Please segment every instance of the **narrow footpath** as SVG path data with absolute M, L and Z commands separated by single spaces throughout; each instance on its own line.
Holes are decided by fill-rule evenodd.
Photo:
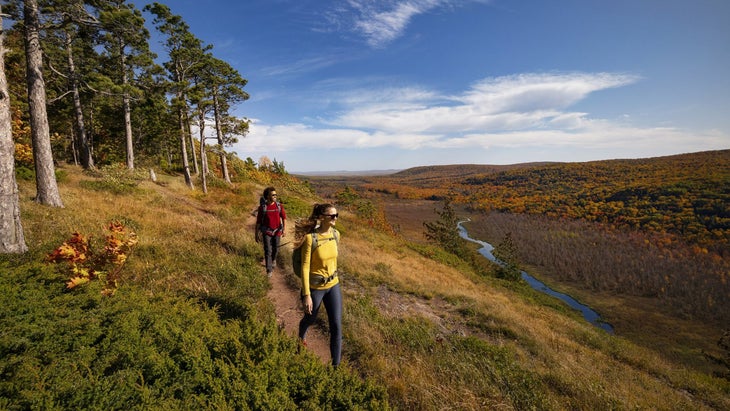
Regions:
M 269 279 L 271 287 L 267 295 L 274 305 L 278 324 L 290 337 L 297 338 L 299 323 L 303 315 L 303 311 L 299 296 L 300 292 L 299 287 L 293 287 L 287 283 L 287 276 L 292 275 L 277 265 Z M 317 355 L 325 364 L 329 364 L 331 360 L 329 350 L 329 334 L 319 326 L 319 322 L 308 329 L 306 339 L 307 349 Z M 286 235 L 282 237 L 281 244 L 288 243 L 281 248 L 291 247 L 290 241 L 294 239 L 293 222 L 289 222 L 286 229 Z M 255 225 L 255 215 L 248 219 L 248 226 L 252 233 Z M 261 275 L 265 276 L 265 268 L 262 261 Z M 263 256 L 263 246 L 261 252 Z M 325 315 L 320 312 L 320 316 Z

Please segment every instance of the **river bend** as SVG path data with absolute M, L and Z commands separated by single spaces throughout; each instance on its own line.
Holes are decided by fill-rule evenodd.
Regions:
M 593 325 L 603 329 L 612 334 L 614 331 L 612 326 L 601 319 L 600 315 L 595 311 L 589 307 L 579 302 L 569 295 L 555 291 L 550 288 L 524 271 L 521 271 L 521 277 L 534 289 L 559 299 L 566 303 L 572 308 L 581 312 L 585 320 Z M 492 253 L 494 247 L 489 243 L 469 237 L 467 230 L 462 224 L 465 220 L 457 224 L 460 236 L 466 240 L 483 246 L 478 250 L 480 254 L 491 261 L 504 266 L 504 263 L 496 258 Z

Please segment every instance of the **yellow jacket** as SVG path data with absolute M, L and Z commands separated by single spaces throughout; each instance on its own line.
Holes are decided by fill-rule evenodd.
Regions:
M 310 281 L 311 277 L 329 278 L 333 276 L 337 270 L 338 245 L 335 239 L 334 231 L 330 230 L 327 234 L 320 234 L 314 233 L 306 235 L 301 251 L 302 255 L 302 296 L 310 295 L 310 289 L 321 290 L 328 289 L 339 283 L 337 276 L 326 284 L 316 285 L 316 281 Z M 312 236 L 317 235 L 317 247 L 312 254 Z

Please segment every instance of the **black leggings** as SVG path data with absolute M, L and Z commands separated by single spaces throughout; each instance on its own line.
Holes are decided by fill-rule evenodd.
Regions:
M 312 289 L 311 294 L 313 305 L 312 314 L 305 314 L 299 325 L 299 338 L 304 339 L 308 328 L 315 322 L 321 303 L 324 303 L 328 318 L 330 338 L 330 349 L 333 366 L 338 366 L 341 360 L 342 340 L 342 330 L 341 326 L 342 314 L 342 299 L 340 283 L 326 290 L 318 290 Z

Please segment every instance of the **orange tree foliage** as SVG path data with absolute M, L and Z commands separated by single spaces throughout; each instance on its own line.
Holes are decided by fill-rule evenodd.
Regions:
M 98 278 L 105 276 L 104 294 L 112 294 L 117 287 L 120 271 L 137 242 L 137 237 L 135 233 L 127 230 L 121 222 L 111 222 L 107 227 L 108 234 L 106 235 L 103 249 L 99 251 L 94 250 L 89 238 L 77 232 L 73 233 L 70 238 L 48 255 L 48 261 L 52 263 L 66 263 L 66 269 L 70 277 L 66 287 L 71 289 Z
M 615 225 L 676 234 L 704 248 L 709 247 L 726 255 L 730 241 L 730 150 L 656 159 L 609 161 L 552 165 L 514 170 L 483 176 L 468 178 L 465 183 L 473 186 L 474 208 L 521 213 L 542 214 L 555 217 L 582 219 Z
M 660 233 L 669 233 L 697 245 L 699 252 L 714 252 L 726 257 L 730 256 L 730 149 L 656 158 L 633 160 L 613 160 L 578 163 L 552 163 L 505 166 L 438 166 L 408 170 L 404 172 L 373 179 L 362 188 L 398 195 L 403 198 L 435 199 L 448 192 L 455 202 L 465 204 L 475 210 L 536 214 L 557 218 L 580 219 L 616 227 L 628 227 Z
M 31 168 L 33 165 L 33 159 L 32 148 L 30 143 L 31 139 L 30 134 L 30 125 L 24 122 L 21 117 L 22 114 L 18 108 L 11 108 L 12 128 L 12 132 L 15 148 L 15 166 L 23 166 Z
M 389 224 L 381 207 L 377 206 L 371 199 L 363 197 L 350 187 L 346 187 L 335 194 L 336 201 L 336 205 L 354 213 L 359 218 L 363 220 L 369 227 L 375 227 L 390 233 L 395 233 L 393 227 Z

